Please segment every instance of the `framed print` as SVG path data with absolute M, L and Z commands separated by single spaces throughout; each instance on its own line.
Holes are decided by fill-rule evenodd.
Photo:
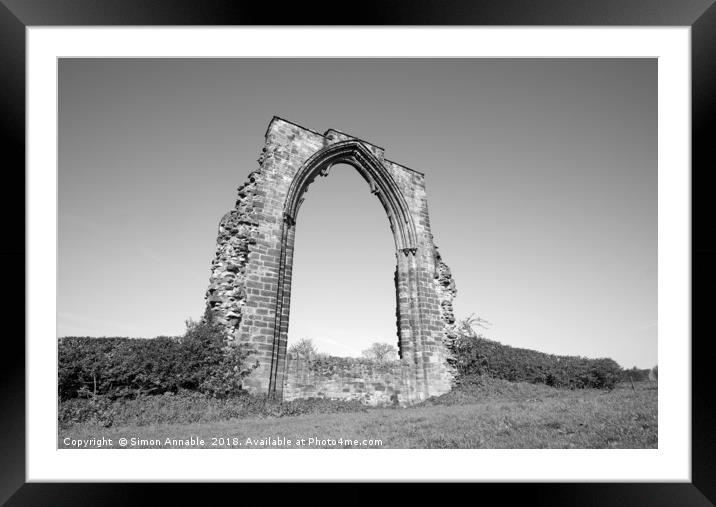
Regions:
M 25 292 L 24 346 L 13 340 L 6 376 L 3 499 L 20 506 L 51 496 L 69 505 L 88 491 L 103 502 L 142 495 L 137 486 L 60 484 L 114 482 L 416 482 L 530 482 L 519 490 L 542 505 L 574 501 L 709 505 L 716 495 L 708 368 L 715 354 L 696 324 L 705 314 L 703 290 L 711 286 L 711 240 L 695 226 L 707 226 L 705 167 L 712 157 L 706 130 L 712 119 L 714 9 L 709 2 L 667 3 L 659 11 L 634 1 L 596 13 L 574 3 L 531 10 L 454 5 L 414 9 L 395 4 L 374 16 L 362 8 L 349 27 L 326 12 L 316 19 L 276 12 L 270 27 L 257 24 L 266 13 L 255 5 L 244 10 L 219 2 L 207 8 L 90 5 L 5 2 L 3 15 L 6 152 L 17 155 L 8 172 L 27 188 L 23 205 L 8 199 L 6 215 L 24 205 L 24 227 L 10 218 L 6 262 L 25 266 Z

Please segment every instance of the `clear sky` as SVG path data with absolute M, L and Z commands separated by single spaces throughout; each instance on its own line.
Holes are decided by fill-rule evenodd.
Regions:
M 265 131 L 273 114 L 320 132 L 334 128 L 384 147 L 387 158 L 425 173 L 432 230 L 443 257 L 452 270 L 459 291 L 454 306 L 459 317 L 474 312 L 494 324 L 485 336 L 507 344 L 555 353 L 613 358 L 624 366 L 652 367 L 657 361 L 657 65 L 655 59 L 451 59 L 369 60 L 291 59 L 175 60 L 61 59 L 59 65 L 59 210 L 58 335 L 123 336 L 150 337 L 183 333 L 185 319 L 201 317 L 219 218 L 234 205 L 236 189 L 257 166 Z M 322 351 L 340 355 L 357 355 L 373 341 L 395 342 L 394 244 L 383 208 L 354 169 L 343 165 L 312 185 L 298 217 L 289 341 L 311 337 Z

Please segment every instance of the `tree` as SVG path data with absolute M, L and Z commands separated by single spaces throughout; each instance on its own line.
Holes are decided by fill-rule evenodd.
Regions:
M 393 345 L 385 343 L 381 343 L 375 342 L 367 349 L 362 351 L 362 355 L 367 358 L 379 362 L 388 362 L 396 359 L 398 351 Z
M 655 365 L 650 371 L 649 376 L 649 380 L 653 380 L 654 381 L 658 380 L 658 365 Z
M 317 355 L 317 350 L 313 343 L 311 339 L 304 338 L 289 347 L 289 353 L 293 355 L 307 357 L 312 357 Z
M 457 327 L 460 332 L 465 335 L 475 337 L 479 335 L 475 328 L 489 329 L 492 324 L 488 321 L 477 316 L 473 312 L 468 316 L 458 320 Z

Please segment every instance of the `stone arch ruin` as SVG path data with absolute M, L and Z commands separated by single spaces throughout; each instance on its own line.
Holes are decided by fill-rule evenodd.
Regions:
M 246 345 L 259 366 L 245 381 L 245 388 L 255 392 L 265 392 L 287 399 L 315 396 L 338 398 L 358 398 L 372 404 L 388 402 L 412 403 L 449 391 L 454 377 L 451 348 L 455 336 L 452 303 L 456 290 L 450 271 L 440 257 L 430 229 L 424 175 L 384 158 L 383 148 L 332 129 L 321 134 L 274 116 L 268 127 L 263 150 L 258 160 L 260 166 L 239 189 L 235 207 L 220 220 L 216 250 L 206 296 L 207 308 L 224 328 L 229 343 Z M 309 186 L 317 176 L 327 176 L 332 165 L 340 163 L 356 168 L 385 209 L 395 241 L 396 253 L 395 280 L 399 362 L 377 365 L 358 360 L 338 359 L 319 365 L 302 362 L 287 355 L 287 340 L 296 218 Z

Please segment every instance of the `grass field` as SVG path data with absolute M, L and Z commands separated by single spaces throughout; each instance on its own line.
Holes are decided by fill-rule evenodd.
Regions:
M 75 424 L 59 430 L 58 448 L 97 447 L 95 439 L 106 439 L 102 448 L 434 448 L 657 448 L 657 389 L 655 383 L 637 383 L 634 390 L 630 384 L 621 384 L 612 391 L 586 389 L 573 391 L 537 385 L 496 381 L 460 390 L 409 408 L 376 408 L 361 412 L 294 416 L 234 419 L 207 423 L 115 426 L 107 428 L 90 424 Z M 120 445 L 120 438 L 127 438 L 128 444 Z

